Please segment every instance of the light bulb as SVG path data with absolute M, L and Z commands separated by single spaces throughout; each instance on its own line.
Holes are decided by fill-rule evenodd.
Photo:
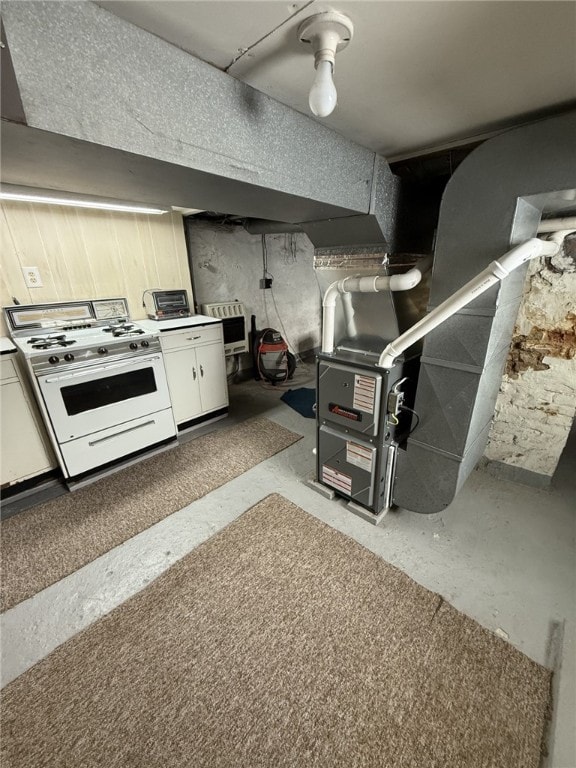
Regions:
M 325 117 L 331 114 L 335 107 L 337 102 L 337 94 L 332 77 L 333 64 L 328 60 L 321 60 L 318 64 L 314 81 L 309 94 L 309 105 L 313 114 L 320 117 Z

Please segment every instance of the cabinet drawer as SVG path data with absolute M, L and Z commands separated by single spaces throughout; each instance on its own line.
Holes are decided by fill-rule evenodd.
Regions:
M 17 373 L 15 365 L 13 360 L 8 357 L 4 356 L 0 361 L 0 380 L 5 381 L 3 380 L 13 379 L 17 378 Z
M 162 332 L 161 338 L 162 350 L 167 351 L 189 346 L 195 346 L 207 343 L 213 343 L 223 339 L 222 327 L 220 323 L 205 327 L 192 327 L 183 331 L 181 330 L 173 332 Z

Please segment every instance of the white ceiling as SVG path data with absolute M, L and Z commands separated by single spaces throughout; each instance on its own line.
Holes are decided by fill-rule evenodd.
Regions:
M 312 54 L 297 39 L 297 27 L 305 17 L 332 8 L 348 15 L 355 25 L 354 38 L 347 48 L 337 55 L 335 73 L 339 104 L 333 114 L 321 121 L 341 134 L 393 160 L 460 143 L 464 143 L 576 103 L 576 3 L 551 0 L 528 0 L 500 2 L 469 0 L 348 0 L 327 5 L 319 0 L 292 3 L 276 0 L 189 0 L 169 1 L 116 0 L 97 4 L 225 71 L 242 81 L 305 114 L 309 114 L 307 95 L 314 75 Z

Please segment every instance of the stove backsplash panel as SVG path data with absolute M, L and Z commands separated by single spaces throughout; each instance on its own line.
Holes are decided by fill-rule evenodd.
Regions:
M 145 290 L 158 287 L 165 289 L 185 288 L 193 306 L 193 296 L 181 213 L 168 213 L 158 216 L 83 209 L 5 201 L 0 205 L 0 241 L 2 245 L 3 279 L 0 283 L 0 301 L 3 308 L 14 304 L 13 297 L 23 304 L 100 299 L 112 296 L 122 296 L 127 298 L 131 318 L 137 320 L 146 318 L 142 297 Z M 33 287 L 26 284 L 24 271 L 32 266 L 37 267 L 40 280 Z M 3 315 L 0 321 L 0 335 L 9 335 Z

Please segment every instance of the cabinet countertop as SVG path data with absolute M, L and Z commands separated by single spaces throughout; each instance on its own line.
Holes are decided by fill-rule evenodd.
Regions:
M 202 315 L 192 315 L 194 316 L 180 318 L 161 320 L 158 321 L 149 319 L 135 321 L 140 325 L 147 330 L 164 332 L 177 330 L 197 326 L 218 323 L 222 323 L 221 319 Z
M 13 353 L 17 351 L 16 347 L 10 338 L 6 337 L 0 337 L 0 354 L 8 354 Z

